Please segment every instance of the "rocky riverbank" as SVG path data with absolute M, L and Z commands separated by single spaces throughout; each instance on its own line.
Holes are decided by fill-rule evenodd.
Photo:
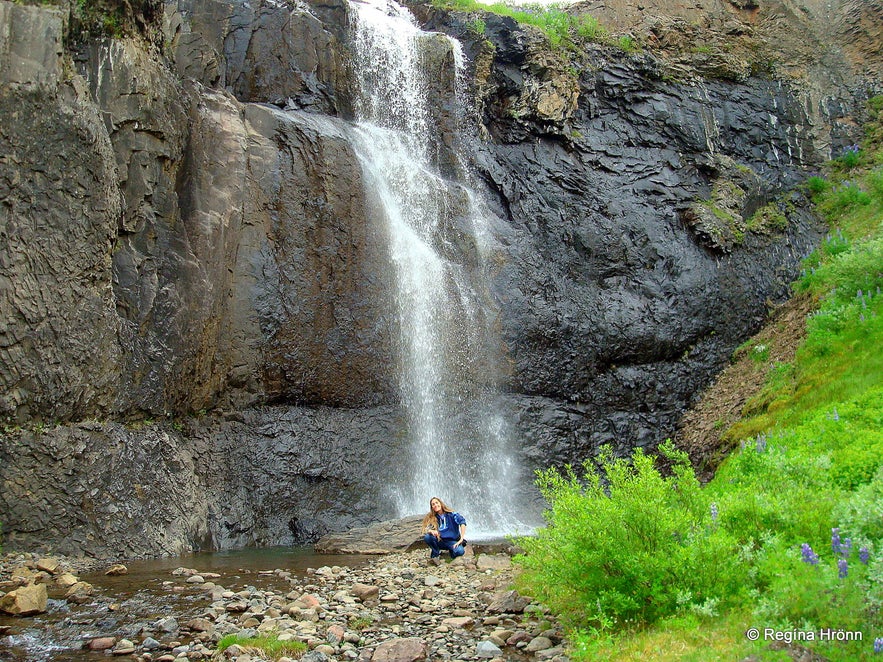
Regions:
M 324 566 L 297 573 L 282 569 L 230 576 L 181 567 L 172 571 L 163 583 L 165 609 L 156 618 L 145 617 L 130 600 L 124 601 L 80 581 L 73 573 L 89 567 L 62 559 L 48 559 L 25 555 L 7 555 L 0 563 L 0 577 L 5 603 L 22 588 L 67 600 L 71 611 L 68 621 L 77 621 L 75 610 L 116 615 L 116 619 L 96 618 L 78 636 L 80 648 L 140 662 L 165 662 L 212 659 L 245 662 L 264 658 L 255 650 L 233 644 L 221 653 L 216 644 L 226 635 L 256 636 L 270 633 L 282 640 L 296 640 L 308 645 L 303 661 L 404 662 L 419 660 L 567 660 L 562 630 L 545 608 L 511 589 L 514 569 L 507 553 L 475 554 L 471 548 L 465 557 L 431 565 L 424 550 L 381 555 L 357 567 Z M 0 651 L 9 643 L 11 627 L 0 630 Z M 125 565 L 108 566 L 106 572 L 125 572 Z

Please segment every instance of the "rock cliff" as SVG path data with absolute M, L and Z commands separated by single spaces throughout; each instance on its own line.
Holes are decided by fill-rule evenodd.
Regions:
M 288 543 L 312 539 L 325 531 L 388 517 L 389 458 L 404 452 L 391 339 L 397 335 L 386 246 L 366 207 L 365 183 L 350 141 L 353 103 L 346 3 L 213 0 L 125 3 L 112 28 L 96 29 L 73 5 L 33 6 L 0 0 L 0 414 L 6 423 L 0 446 L 0 519 L 8 545 L 107 556 L 173 553 L 189 548 Z M 647 45 L 636 54 L 598 43 L 575 53 L 550 48 L 540 33 L 493 14 L 476 16 L 413 5 L 423 26 L 459 37 L 467 54 L 473 126 L 464 136 L 441 132 L 440 151 L 468 162 L 493 217 L 486 268 L 506 368 L 503 411 L 528 466 L 579 461 L 607 442 L 620 452 L 670 437 L 681 413 L 745 337 L 759 327 L 770 303 L 786 298 L 800 261 L 817 243 L 820 227 L 800 194 L 788 192 L 816 166 L 855 139 L 863 99 L 880 88 L 879 65 L 866 47 L 882 20 L 877 2 L 836 4 L 838 35 L 825 42 L 827 60 L 804 51 L 769 68 L 736 57 L 712 65 L 677 37 L 685 20 L 664 3 L 648 3 L 638 18 L 625 9 L 600 17 Z M 715 2 L 705 37 L 769 40 L 775 23 L 783 39 L 818 22 L 786 10 L 788 3 Z

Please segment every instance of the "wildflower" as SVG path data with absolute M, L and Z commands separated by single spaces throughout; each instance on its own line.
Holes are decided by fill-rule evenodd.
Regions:
M 848 561 L 845 559 L 839 559 L 838 562 L 838 576 L 841 580 L 848 576 Z
M 859 552 L 859 561 L 865 565 L 869 564 L 869 560 L 870 554 L 869 549 L 866 547 L 862 547 Z
M 819 562 L 819 558 L 813 551 L 811 547 L 808 543 L 803 543 L 801 548 L 802 556 L 802 560 L 806 563 L 813 565 L 817 565 Z
M 841 554 L 844 558 L 848 558 L 851 553 L 852 543 L 851 538 L 845 538 L 841 546 Z
M 832 418 L 832 420 L 837 421 L 841 420 L 837 411 L 836 406 L 833 411 Z
M 841 542 L 839 532 L 839 528 L 832 528 L 832 532 L 831 541 L 832 550 L 835 554 L 839 554 L 841 551 Z
M 758 453 L 763 453 L 766 449 L 767 442 L 766 435 L 762 434 L 756 438 L 756 448 Z
M 879 638 L 874 639 L 874 651 L 875 653 L 879 653 L 883 652 L 883 637 Z
M 716 524 L 718 517 L 719 513 L 717 504 L 713 501 L 710 505 L 710 511 L 712 522 Z

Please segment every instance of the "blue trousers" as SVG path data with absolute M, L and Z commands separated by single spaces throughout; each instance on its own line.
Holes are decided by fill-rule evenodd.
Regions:
M 437 539 L 434 535 L 428 533 L 424 535 L 424 540 L 431 550 L 431 558 L 438 558 L 443 550 L 449 551 L 452 559 L 465 554 L 465 547 L 462 545 L 456 545 L 456 540 Z

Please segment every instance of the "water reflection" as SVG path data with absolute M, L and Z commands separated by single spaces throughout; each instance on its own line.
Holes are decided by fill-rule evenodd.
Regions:
M 127 575 L 107 576 L 102 573 L 109 563 L 99 571 L 80 575 L 80 579 L 94 585 L 95 593 L 90 601 L 82 605 L 70 604 L 62 598 L 63 590 L 51 590 L 46 613 L 30 617 L 11 617 L 0 615 L 0 659 L 4 662 L 82 662 L 108 659 L 104 651 L 86 651 L 83 647 L 92 638 L 109 636 L 141 642 L 143 630 L 151 630 L 160 619 L 172 616 L 181 624 L 204 613 L 211 603 L 209 596 L 196 585 L 187 585 L 185 577 L 172 575 L 175 569 L 182 567 L 220 575 L 212 581 L 231 591 L 239 591 L 249 586 L 262 590 L 272 589 L 286 594 L 291 589 L 286 576 L 304 576 L 308 568 L 327 566 L 358 566 L 372 558 L 360 555 L 317 555 L 311 547 L 277 547 L 193 554 L 184 556 L 124 562 L 129 571 Z

